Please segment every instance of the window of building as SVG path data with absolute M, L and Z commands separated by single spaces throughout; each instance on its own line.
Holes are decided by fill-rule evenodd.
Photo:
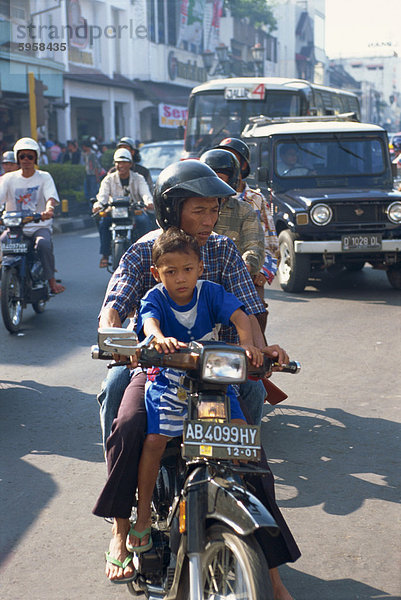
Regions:
M 154 0 L 148 0 L 146 4 L 147 6 L 147 20 L 149 37 L 150 41 L 155 42 L 156 40 L 156 14 Z
M 165 44 L 165 25 L 166 21 L 165 16 L 165 7 L 164 0 L 157 0 L 157 11 L 158 33 L 158 37 L 157 42 L 161 44 Z

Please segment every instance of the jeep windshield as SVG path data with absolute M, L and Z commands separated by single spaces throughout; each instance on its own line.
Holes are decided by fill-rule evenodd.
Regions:
M 281 178 L 289 179 L 293 178 L 314 177 L 319 185 L 319 178 L 329 178 L 376 177 L 384 174 L 387 168 L 386 155 L 386 149 L 381 138 L 372 136 L 363 138 L 346 136 L 338 134 L 332 134 L 326 138 L 320 135 L 313 139 L 300 136 L 288 136 L 285 141 L 281 139 L 275 146 L 275 161 L 274 166 L 276 174 Z

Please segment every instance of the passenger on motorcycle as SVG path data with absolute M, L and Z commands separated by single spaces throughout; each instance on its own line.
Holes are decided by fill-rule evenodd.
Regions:
M 121 138 L 117 144 L 117 149 L 122 148 L 128 149 L 132 156 L 132 161 L 131 170 L 142 175 L 145 179 L 148 185 L 151 192 L 153 192 L 153 183 L 151 175 L 149 170 L 144 166 L 140 164 L 141 159 L 140 150 L 136 146 L 135 141 L 130 137 L 125 136 Z
M 7 211 L 19 211 L 28 210 L 34 212 L 40 212 L 42 221 L 38 223 L 33 222 L 25 225 L 23 230 L 25 235 L 33 239 L 43 266 L 45 277 L 48 281 L 51 292 L 57 294 L 64 291 L 65 287 L 55 280 L 55 263 L 52 239 L 52 225 L 55 207 L 60 203 L 53 179 L 49 173 L 35 169 L 40 152 L 39 144 L 33 139 L 26 137 L 18 140 L 14 146 L 13 150 L 20 168 L 18 171 L 8 173 L 3 176 L 0 191 L 0 204 L 5 202 Z M 7 233 L 3 232 L 2 237 Z
M 10 172 L 13 172 L 19 170 L 19 166 L 17 162 L 13 151 L 7 151 L 3 153 L 3 155 L 1 163 L 3 174 Z
M 271 284 L 277 272 L 279 253 L 279 246 L 277 234 L 270 206 L 267 200 L 260 191 L 252 189 L 245 180 L 250 175 L 250 154 L 249 147 L 242 140 L 235 138 L 226 138 L 219 143 L 216 149 L 224 149 L 230 152 L 237 158 L 240 163 L 240 175 L 237 187 L 237 199 L 242 200 L 250 204 L 257 213 L 261 222 L 264 233 L 265 247 L 265 259 L 261 269 L 256 273 L 252 275 L 253 282 L 260 298 L 264 303 L 264 287 L 266 283 Z M 261 322 L 261 327 L 264 332 L 266 326 L 267 316 L 267 310 L 264 314 L 264 318 Z
M 252 325 L 253 344 L 283 364 L 288 360 L 287 354 L 278 346 L 265 347 L 261 330 L 254 315 L 264 310 L 245 265 L 231 240 L 213 233 L 219 210 L 219 199 L 234 194 L 234 190 L 218 178 L 212 169 L 196 160 L 188 160 L 170 165 L 160 174 L 155 186 L 154 199 L 158 223 L 165 230 L 172 226 L 178 227 L 196 238 L 200 246 L 204 269 L 201 278 L 223 285 L 226 291 L 233 293 L 244 306 Z M 106 574 L 111 581 L 123 581 L 133 576 L 133 567 L 126 546 L 126 540 L 130 527 L 131 506 L 137 485 L 138 467 L 146 426 L 146 413 L 144 405 L 144 389 L 147 375 L 142 372 L 134 372 L 130 382 L 125 391 L 112 432 L 107 441 L 107 457 L 108 479 L 93 511 L 97 516 L 114 517 L 113 537 L 110 543 L 108 556 L 113 558 L 115 562 L 106 564 Z M 161 230 L 132 245 L 123 257 L 119 267 L 110 280 L 100 317 L 100 327 L 118 327 L 139 308 L 140 301 L 155 282 L 151 272 L 151 252 L 154 241 L 160 234 Z M 254 481 L 255 493 L 270 510 L 280 529 L 280 536 L 271 539 L 266 549 L 276 600 L 291 600 L 291 596 L 281 581 L 277 568 L 281 564 L 298 559 L 300 552 L 275 502 L 273 477 L 266 464 L 267 475 L 262 481 Z M 222 327 L 220 339 L 235 343 L 238 339 L 233 328 Z M 240 397 L 241 408 L 246 415 L 246 406 Z
M 136 173 L 131 170 L 132 162 L 132 155 L 127 149 L 121 148 L 115 151 L 114 156 L 115 171 L 109 174 L 103 179 L 92 210 L 95 214 L 107 207 L 110 198 L 122 196 L 129 196 L 133 202 L 139 203 L 143 202 L 146 211 L 142 215 L 136 215 L 135 222 L 135 229 L 134 234 L 137 239 L 154 228 L 155 224 L 153 216 L 147 212 L 154 210 L 153 200 L 148 186 L 142 175 Z M 102 256 L 99 267 L 104 268 L 108 266 L 108 262 L 111 251 L 111 234 L 110 230 L 111 220 L 111 216 L 108 214 L 100 218 L 99 222 L 100 252 Z

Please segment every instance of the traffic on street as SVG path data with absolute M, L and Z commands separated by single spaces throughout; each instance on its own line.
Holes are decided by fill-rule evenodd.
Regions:
M 288 399 L 274 407 L 265 403 L 262 425 L 262 441 L 276 480 L 278 502 L 303 554 L 297 562 L 282 569 L 282 578 L 295 597 L 334 600 L 399 598 L 399 570 L 395 560 L 383 560 L 398 543 L 400 407 L 400 378 L 397 363 L 400 352 L 400 294 L 391 288 L 383 272 L 366 269 L 355 275 L 347 272 L 313 281 L 301 295 L 283 293 L 276 282 L 265 292 L 269 306 L 268 339 L 281 344 L 303 367 L 297 377 L 273 375 L 273 381 L 287 392 Z M 107 370 L 103 362 L 90 359 L 90 346 L 97 341 L 97 318 L 109 277 L 97 264 L 97 232 L 93 229 L 54 235 L 57 265 L 67 289 L 39 315 L 27 308 L 20 335 L 10 335 L 2 324 L 1 399 L 2 506 L 4 515 L 1 538 L 2 598 L 12 600 L 28 595 L 35 600 L 128 597 L 125 587 L 111 586 L 104 577 L 104 555 L 112 525 L 90 514 L 106 476 L 96 396 Z

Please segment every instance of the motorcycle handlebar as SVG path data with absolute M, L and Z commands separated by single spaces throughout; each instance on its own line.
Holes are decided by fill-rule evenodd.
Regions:
M 139 361 L 144 366 L 157 366 L 172 367 L 184 369 L 196 368 L 198 356 L 184 350 L 178 351 L 172 354 L 159 354 L 156 350 L 143 347 Z M 248 360 L 248 374 L 252 377 L 261 378 L 270 373 L 274 367 L 281 367 L 280 372 L 295 374 L 299 373 L 301 366 L 298 361 L 291 361 L 287 364 L 283 365 L 265 356 L 263 365 L 257 368 L 252 366 Z M 113 360 L 113 354 L 104 350 L 100 349 L 98 345 L 91 346 L 91 355 L 93 359 L 107 360 L 112 361 L 108 367 L 121 366 L 130 364 L 129 360 L 118 362 Z

